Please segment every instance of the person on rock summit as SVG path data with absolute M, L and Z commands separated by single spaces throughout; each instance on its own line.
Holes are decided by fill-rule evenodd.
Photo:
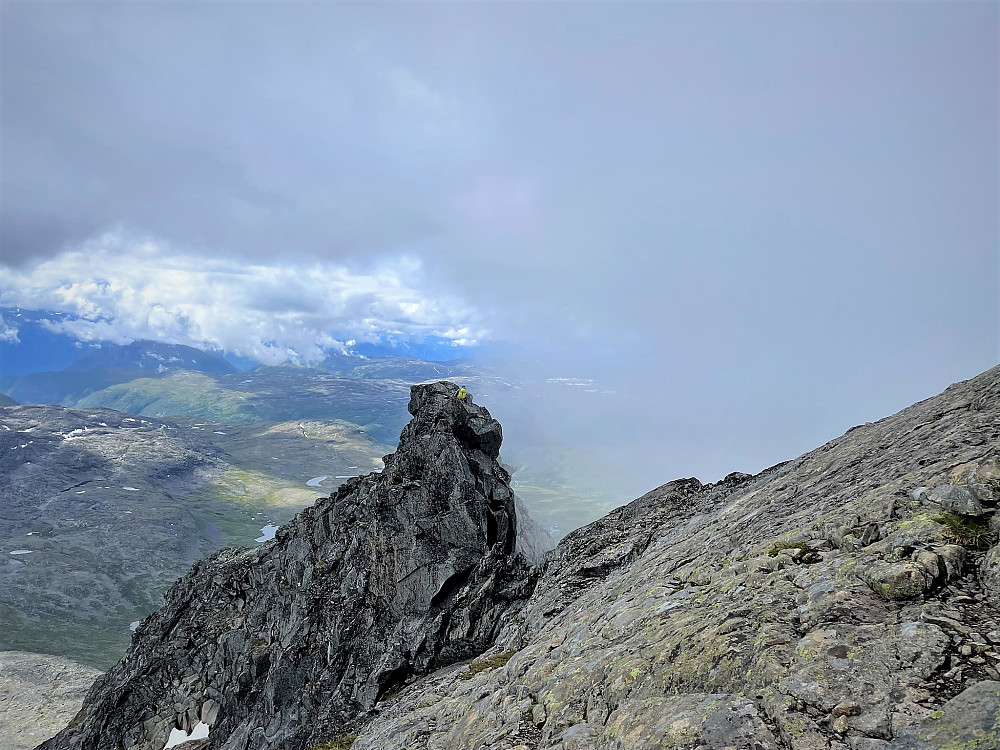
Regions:
M 461 386 L 458 391 L 456 395 L 457 399 L 461 401 L 465 400 L 468 394 L 465 386 Z

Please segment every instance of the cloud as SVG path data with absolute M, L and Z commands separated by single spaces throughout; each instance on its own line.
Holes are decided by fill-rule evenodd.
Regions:
M 365 270 L 327 262 L 248 263 L 226 258 L 209 258 L 178 250 L 161 240 L 137 238 L 113 231 L 49 259 L 18 269 L 0 269 L 0 305 L 67 313 L 67 317 L 48 321 L 46 327 L 84 341 L 125 343 L 145 338 L 229 351 L 265 362 L 315 362 L 324 358 L 324 350 L 344 348 L 347 342 L 422 341 L 428 338 L 444 339 L 458 346 L 473 345 L 486 334 L 479 312 L 457 296 L 440 293 L 430 281 L 419 258 L 402 255 L 374 262 Z M 10 326 L 0 329 L 0 341 L 17 334 Z
M 0 342 L 4 343 L 13 344 L 19 343 L 19 336 L 18 338 L 19 329 L 15 326 L 0 317 Z

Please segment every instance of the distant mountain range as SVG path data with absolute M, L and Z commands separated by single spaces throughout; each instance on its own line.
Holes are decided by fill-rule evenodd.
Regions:
M 90 351 L 57 370 L 0 375 L 0 392 L 21 403 L 47 403 L 64 405 L 103 406 L 138 413 L 156 403 L 153 414 L 162 415 L 181 414 L 246 421 L 320 416 L 316 413 L 302 414 L 274 404 L 262 407 L 260 413 L 240 411 L 233 401 L 247 402 L 245 382 L 272 383 L 279 389 L 286 386 L 290 378 L 299 380 L 334 375 L 357 380 L 400 380 L 409 383 L 431 379 L 475 374 L 473 366 L 467 362 L 437 363 L 395 355 L 373 357 L 337 353 L 313 367 L 259 365 L 250 370 L 249 379 L 240 377 L 240 370 L 219 354 L 181 345 L 142 340 L 123 345 L 106 344 Z M 169 385 L 157 386 L 152 381 L 173 376 L 180 372 L 199 373 L 214 378 L 232 377 L 219 385 L 222 390 L 236 390 L 244 394 L 230 397 L 220 396 L 216 405 L 210 408 L 200 403 L 199 390 L 215 389 L 208 380 L 185 380 L 184 388 L 193 390 L 179 403 L 168 396 L 178 390 Z M 394 440 L 406 416 L 402 416 L 381 439 Z M 144 381 L 133 387 L 112 389 L 139 380 Z M 282 393 L 282 400 L 287 402 L 290 394 Z M 90 396 L 112 388 L 107 394 Z M 267 416 L 277 411 L 281 416 Z
M 72 371 L 81 371 L 116 368 L 149 371 L 160 373 L 181 369 L 202 372 L 209 374 L 222 375 L 234 373 L 237 369 L 220 355 L 183 345 L 167 344 L 149 340 L 138 340 L 126 345 L 108 345 L 92 351 L 65 369 Z

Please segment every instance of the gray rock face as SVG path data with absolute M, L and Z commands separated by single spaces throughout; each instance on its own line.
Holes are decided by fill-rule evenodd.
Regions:
M 79 711 L 85 694 L 100 672 L 62 657 L 16 651 L 0 651 L 0 745 L 7 750 L 29 750 L 44 740 L 51 737 L 73 720 Z
M 874 750 L 878 748 L 984 748 L 997 746 L 996 684 L 1000 676 L 1000 614 L 985 598 L 1000 581 L 997 547 L 987 557 L 983 547 L 997 541 L 990 525 L 996 509 L 996 460 L 1000 453 L 1000 367 L 890 417 L 860 427 L 810 453 L 755 476 L 733 475 L 712 486 L 690 479 L 674 481 L 566 537 L 546 559 L 535 591 L 522 613 L 504 629 L 482 670 L 444 669 L 403 689 L 362 726 L 351 750 L 640 750 L 644 748 L 830 750 Z M 944 507 L 925 488 L 966 487 L 978 503 Z
M 409 407 L 412 416 L 383 472 L 353 479 L 281 528 L 273 541 L 255 549 L 227 549 L 198 564 L 168 592 L 165 607 L 140 624 L 127 655 L 97 682 L 89 694 L 79 721 L 42 746 L 45 750 L 161 748 L 173 726 L 189 731 L 201 719 L 212 726 L 207 745 L 228 750 L 308 747 L 339 733 L 411 677 L 475 655 L 492 645 L 501 626 L 522 607 L 534 584 L 533 573 L 516 549 L 517 523 L 509 476 L 497 461 L 502 432 L 485 408 L 456 400 L 452 383 L 413 386 Z
M 1000 681 L 983 681 L 971 686 L 946 704 L 943 710 L 905 731 L 888 745 L 888 750 L 940 750 L 944 748 L 960 748 L 964 750 L 985 750 L 1000 746 L 997 729 L 1000 724 Z

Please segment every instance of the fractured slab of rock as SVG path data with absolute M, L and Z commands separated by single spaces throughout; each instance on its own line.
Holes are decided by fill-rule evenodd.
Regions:
M 141 623 L 127 655 L 97 682 L 87 698 L 80 721 L 43 745 L 46 750 L 160 748 L 174 726 L 187 731 L 201 721 L 211 724 L 208 745 L 229 750 L 306 747 L 345 729 L 355 717 L 371 709 L 380 697 L 400 687 L 407 678 L 479 653 L 489 646 L 506 617 L 530 594 L 534 578 L 525 560 L 516 552 L 517 522 L 508 473 L 497 462 L 502 429 L 485 408 L 456 400 L 452 383 L 413 386 L 409 409 L 413 416 L 383 472 L 352 480 L 280 529 L 273 541 L 255 549 L 226 549 L 197 565 L 169 591 L 164 608 Z
M 992 491 L 1000 445 L 1000 367 L 890 417 L 860 427 L 806 455 L 753 476 L 737 475 L 710 486 L 691 479 L 673 481 L 565 538 L 547 558 L 534 593 L 520 617 L 503 631 L 494 652 L 510 655 L 501 666 L 467 677 L 459 669 L 443 670 L 407 687 L 363 726 L 352 750 L 457 750 L 467 748 L 565 750 L 635 750 L 666 747 L 707 749 L 868 750 L 887 747 L 991 747 L 999 730 L 994 695 L 1000 668 L 1000 615 L 985 599 L 1000 590 L 997 548 L 985 556 L 981 539 L 948 522 L 943 512 L 975 511 L 975 524 L 986 525 L 995 511 L 985 494 Z M 953 483 L 976 483 L 980 505 L 953 506 L 947 511 L 925 489 Z M 931 729 L 944 744 L 920 740 Z

